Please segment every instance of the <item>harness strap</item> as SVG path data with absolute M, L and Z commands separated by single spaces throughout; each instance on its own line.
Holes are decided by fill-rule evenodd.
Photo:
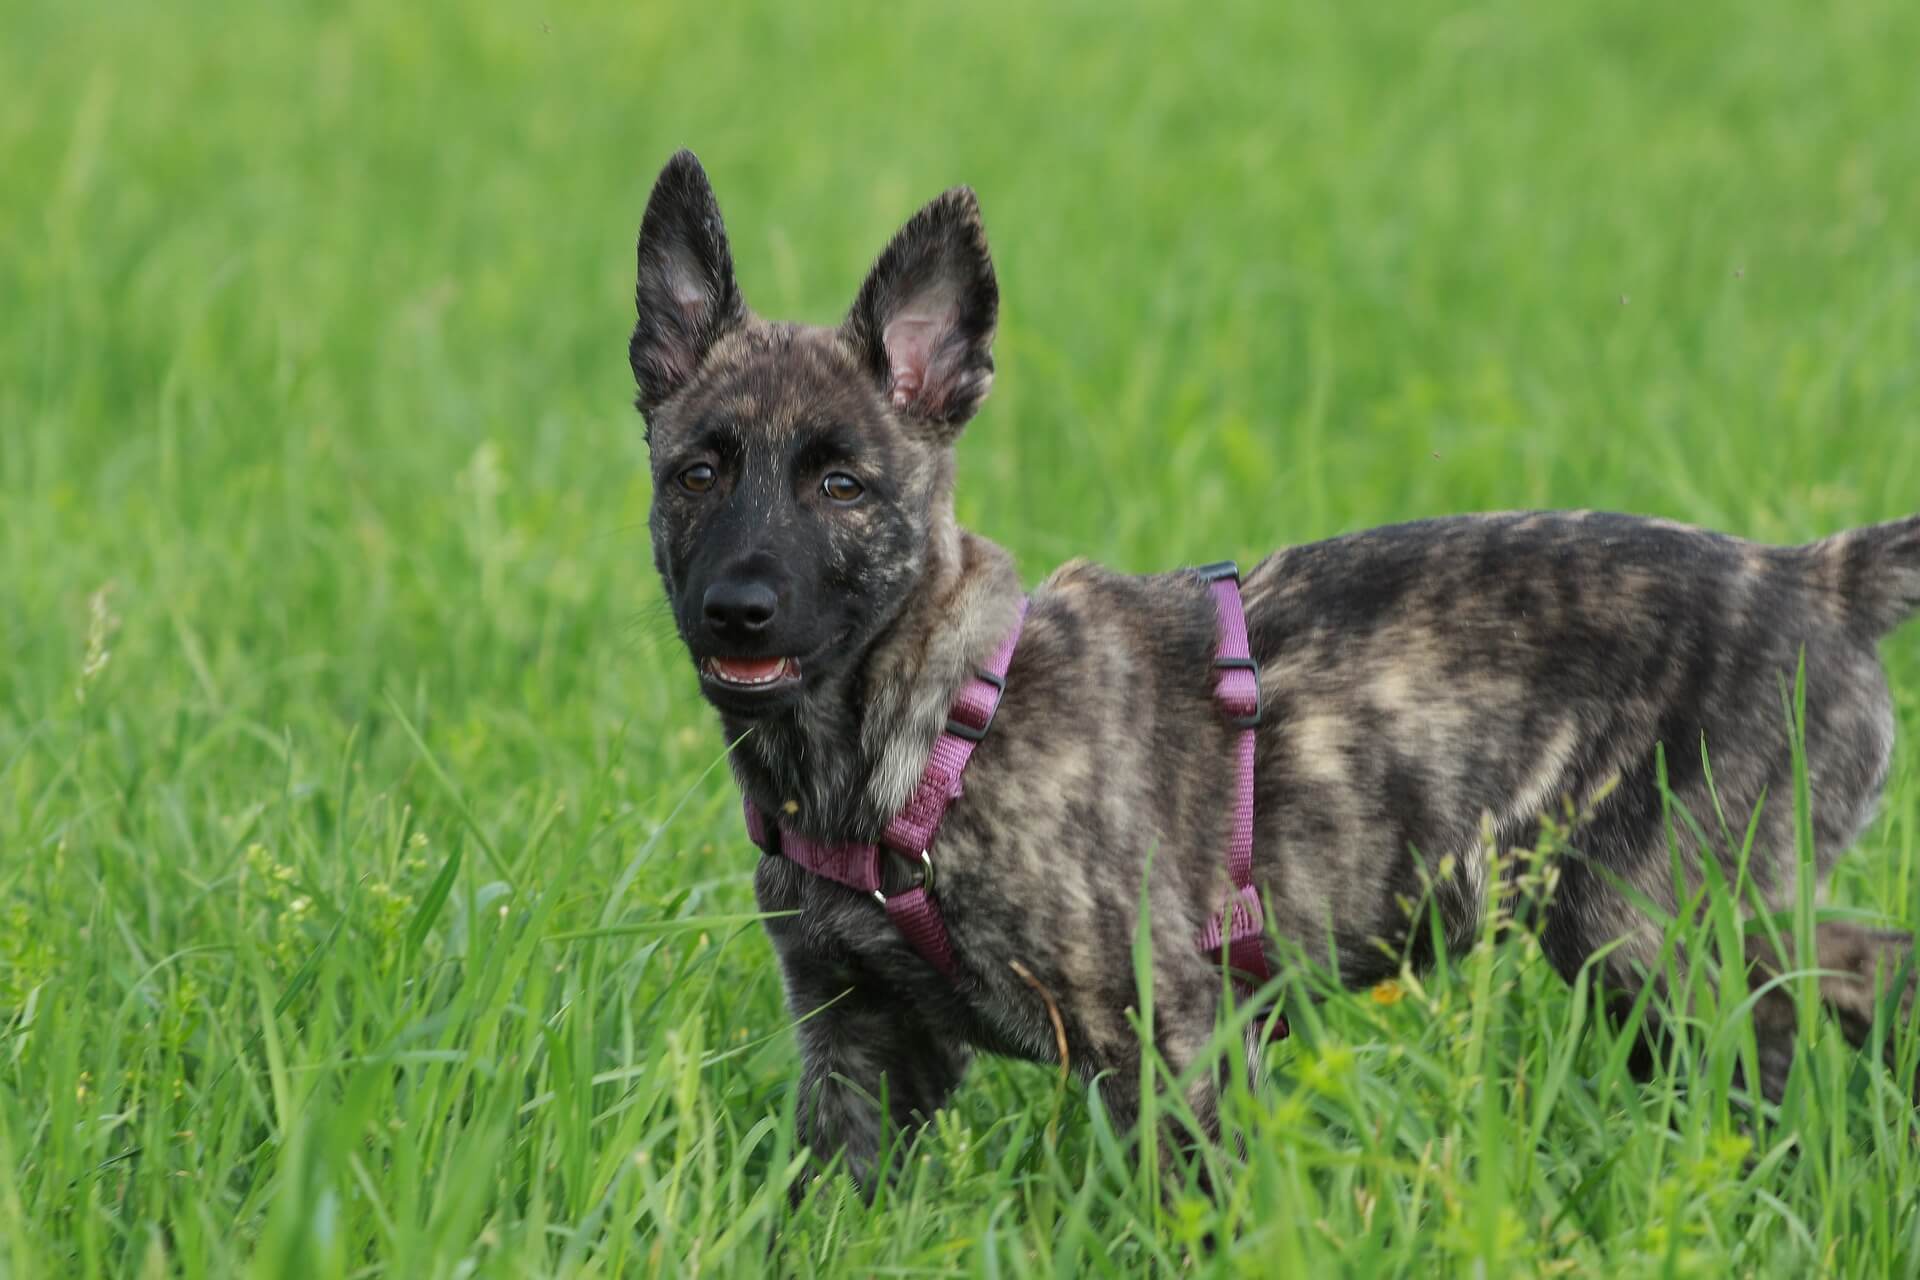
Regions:
M 993 723 L 1029 604 L 1023 597 L 1013 629 L 987 663 L 962 684 L 951 705 L 947 723 L 933 745 L 919 783 L 905 805 L 888 824 L 879 843 L 817 841 L 778 827 L 743 796 L 743 805 L 749 836 L 765 853 L 782 855 L 809 871 L 878 899 L 892 922 L 914 950 L 950 979 L 956 971 L 949 935 L 935 896 L 931 848 L 951 803 L 962 794 L 962 778 L 967 762 Z M 913 889 L 887 897 L 882 888 L 881 849 L 920 863 L 921 880 Z
M 1235 797 L 1229 823 L 1226 859 L 1234 894 L 1222 910 L 1210 917 L 1197 940 L 1198 948 L 1218 965 L 1224 949 L 1227 967 L 1237 975 L 1243 995 L 1268 982 L 1272 975 L 1264 951 L 1264 911 L 1251 871 L 1254 822 L 1256 730 L 1263 715 L 1256 663 L 1252 658 L 1237 566 L 1230 560 L 1194 570 L 1208 585 L 1217 615 L 1214 699 L 1230 725 L 1238 729 L 1234 743 Z M 1289 1034 L 1284 1017 L 1275 1023 L 1275 1039 Z
M 915 790 L 876 843 L 819 841 L 781 828 L 743 796 L 744 815 L 750 838 L 767 854 L 783 856 L 811 872 L 878 899 L 903 938 L 936 969 L 952 979 L 956 970 L 950 939 L 934 893 L 933 844 L 949 807 L 961 795 L 964 768 L 994 720 L 1029 605 L 1023 598 L 1014 627 L 987 664 L 960 687 Z M 1223 909 L 1211 916 L 1196 941 L 1199 949 L 1218 965 L 1224 959 L 1244 996 L 1271 979 L 1263 945 L 1264 911 L 1252 874 L 1256 729 L 1263 715 L 1256 663 L 1252 658 L 1237 565 L 1224 562 L 1194 570 L 1208 585 L 1217 615 L 1214 698 L 1227 722 L 1238 730 L 1234 745 L 1235 797 L 1229 825 L 1226 855 L 1233 895 Z M 921 881 L 909 891 L 887 896 L 882 889 L 882 849 L 921 864 Z M 1271 1033 L 1276 1040 L 1289 1034 L 1286 1019 L 1278 1018 Z

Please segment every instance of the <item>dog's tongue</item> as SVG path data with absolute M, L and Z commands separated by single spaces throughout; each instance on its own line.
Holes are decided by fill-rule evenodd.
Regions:
M 761 659 L 743 658 L 714 658 L 711 663 L 724 679 L 745 683 L 769 680 L 779 675 L 785 663 L 785 658 L 774 657 Z

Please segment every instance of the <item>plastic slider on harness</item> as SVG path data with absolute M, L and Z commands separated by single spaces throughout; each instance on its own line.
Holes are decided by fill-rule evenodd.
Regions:
M 1252 658 L 1216 658 L 1213 663 L 1214 669 L 1224 671 L 1244 671 L 1253 677 L 1252 683 L 1251 710 L 1241 711 L 1234 709 L 1240 704 L 1234 701 L 1226 693 L 1216 692 L 1216 700 L 1221 702 L 1230 726 L 1245 730 L 1257 729 L 1263 721 L 1263 705 L 1258 680 L 1258 666 Z
M 1258 665 L 1249 653 L 1235 656 L 1227 654 L 1227 623 L 1223 613 L 1221 620 L 1221 643 L 1212 664 L 1215 670 L 1223 673 L 1216 687 L 1216 700 L 1221 706 L 1230 726 L 1245 730 L 1257 728 L 1263 720 L 1263 699 L 1258 680 Z M 1220 582 L 1229 583 L 1237 605 L 1239 593 L 1240 574 L 1236 562 L 1229 560 L 1201 566 L 1189 571 L 1211 587 Z M 1245 691 L 1229 687 L 1228 672 L 1246 672 L 1252 679 L 1246 682 Z M 1243 638 L 1238 647 L 1246 651 L 1244 614 L 1242 610 L 1238 626 Z
M 967 741 L 978 743 L 983 740 L 993 724 L 1005 687 L 1005 677 L 984 667 L 975 671 L 973 678 L 986 684 L 994 690 L 993 700 L 982 723 L 976 727 L 967 723 L 957 715 L 950 714 L 945 724 L 944 732 Z M 952 711 L 957 712 L 965 709 L 957 702 Z

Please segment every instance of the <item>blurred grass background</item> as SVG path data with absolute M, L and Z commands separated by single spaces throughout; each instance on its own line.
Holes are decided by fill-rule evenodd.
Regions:
M 1040 1071 L 984 1064 L 903 1188 L 874 1211 L 825 1193 L 766 1251 L 792 1162 L 783 1115 L 795 1056 L 758 930 L 699 923 L 749 910 L 751 859 L 691 672 L 661 615 L 645 537 L 646 463 L 626 362 L 634 233 L 653 174 L 675 146 L 698 150 L 721 195 L 746 296 L 764 315 L 836 319 L 886 236 L 926 198 L 962 180 L 979 190 L 1004 290 L 996 391 L 962 443 L 960 517 L 1015 550 L 1030 581 L 1072 554 L 1147 571 L 1449 510 L 1528 506 L 1621 507 L 1788 541 L 1920 508 L 1920 10 L 1907 3 L 1311 6 L 693 5 L 23 4 L 10 8 L 0 60 L 0 1244 L 12 1274 L 515 1275 L 721 1272 L 1123 1274 L 1137 1270 L 1913 1273 L 1920 1184 L 1909 1119 L 1829 1053 L 1793 1122 L 1756 1134 L 1675 1084 L 1633 1086 L 1523 943 L 1492 949 L 1488 984 L 1526 993 L 1458 1034 L 1475 986 L 1390 1006 L 1333 1000 L 1320 1036 L 1282 1052 L 1283 1084 L 1243 1104 L 1269 1134 L 1223 1203 L 1162 1195 Z M 1885 819 L 1839 876 L 1836 899 L 1912 922 L 1919 782 L 1903 748 Z M 1920 643 L 1910 631 L 1887 646 L 1906 736 L 1920 728 Z M 1572 1064 L 1548 1113 L 1534 1073 L 1557 1053 Z

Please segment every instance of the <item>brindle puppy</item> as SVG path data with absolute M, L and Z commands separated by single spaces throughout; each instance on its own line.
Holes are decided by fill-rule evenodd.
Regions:
M 1546 953 L 1569 979 L 1600 946 L 1625 939 L 1602 965 L 1610 987 L 1634 991 L 1660 937 L 1621 885 L 1671 912 L 1677 900 L 1656 778 L 1656 746 L 1665 744 L 1669 788 L 1707 831 L 1719 831 L 1700 757 L 1704 740 L 1726 822 L 1741 832 L 1764 792 L 1750 874 L 1770 904 L 1790 903 L 1795 876 L 1790 747 L 1780 688 L 1804 650 L 1817 867 L 1823 875 L 1868 821 L 1887 773 L 1895 722 L 1874 642 L 1920 607 L 1920 516 L 1793 547 L 1763 546 L 1662 521 L 1593 513 L 1523 513 L 1422 521 L 1275 552 L 1245 576 L 1244 598 L 1266 711 L 1258 736 L 1255 869 L 1273 933 L 1333 959 L 1344 982 L 1365 985 L 1432 950 L 1405 908 L 1444 858 L 1455 871 L 1432 896 L 1450 943 L 1475 936 L 1492 849 L 1531 846 L 1543 815 L 1591 806 L 1541 922 Z M 706 697 L 718 709 L 744 794 L 790 829 L 819 839 L 874 840 L 914 787 L 956 690 L 1013 626 L 1022 586 L 1008 553 L 955 523 L 953 445 L 992 384 L 997 286 L 974 194 L 957 187 L 919 211 L 884 250 L 837 329 L 767 322 L 743 303 L 716 199 L 695 156 L 680 152 L 661 173 L 641 225 L 632 363 L 651 448 L 653 556 Z M 933 1114 L 961 1078 L 973 1049 L 1058 1061 L 1046 1003 L 1009 964 L 1018 960 L 1057 1001 L 1072 1066 L 1083 1078 L 1107 1071 L 1107 1100 L 1122 1119 L 1137 1105 L 1129 939 L 1149 858 L 1158 1048 L 1176 1070 L 1193 1062 L 1211 1035 L 1224 983 L 1192 941 L 1229 893 L 1223 848 L 1232 804 L 1231 733 L 1212 697 L 1215 613 L 1204 586 L 1184 573 L 1133 578 L 1075 561 L 1036 588 L 1001 706 L 932 851 L 959 974 L 950 982 L 911 950 L 875 901 L 774 856 L 760 860 L 755 891 L 769 923 L 804 1056 L 801 1138 L 871 1186 L 887 1105 L 900 1126 Z M 1825 993 L 1856 1037 L 1870 1021 L 1876 982 L 1911 939 L 1828 923 L 1818 937 Z M 1792 1004 L 1777 994 L 1758 1010 L 1765 1090 L 1778 1094 L 1792 1055 Z M 1688 875 L 1727 852 L 1677 824 Z M 1192 1102 L 1205 1123 L 1214 1115 L 1205 1082 Z

